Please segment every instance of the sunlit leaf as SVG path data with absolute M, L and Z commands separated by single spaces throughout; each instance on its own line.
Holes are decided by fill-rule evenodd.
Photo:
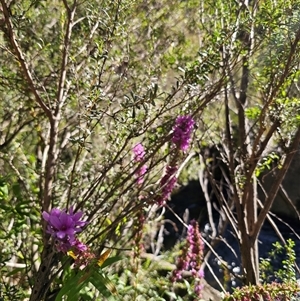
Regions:
M 106 250 L 102 255 L 101 253 L 101 255 L 97 261 L 97 264 L 101 267 L 106 260 L 110 254 L 111 253 L 111 249 Z
M 118 261 L 122 260 L 122 257 L 120 256 L 113 256 L 115 257 L 108 258 L 105 261 L 102 265 L 101 268 L 103 269 L 108 266 L 109 266 Z
M 68 250 L 67 255 L 73 258 L 74 260 L 78 258 L 77 257 L 74 253 L 73 251 L 69 251 Z

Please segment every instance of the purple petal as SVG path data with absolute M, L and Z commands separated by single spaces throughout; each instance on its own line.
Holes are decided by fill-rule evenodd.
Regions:
M 61 215 L 60 219 L 61 223 L 61 227 L 68 228 L 73 228 L 75 225 L 73 220 L 68 214 L 63 212 Z
M 76 213 L 72 216 L 72 218 L 75 222 L 80 221 L 78 220 L 82 217 L 83 213 L 84 212 L 80 211 Z
M 80 221 L 76 222 L 76 227 L 79 227 L 80 228 L 85 226 L 88 222 L 86 221 Z
M 50 215 L 46 212 L 44 210 L 42 214 L 42 215 L 45 221 L 46 220 L 48 223 Z
M 61 210 L 57 208 L 54 208 L 50 211 L 50 215 L 55 216 L 60 216 L 60 215 L 62 211 Z
M 72 235 L 73 237 L 76 232 L 74 228 L 69 228 L 64 231 L 67 235 L 71 237 Z
M 63 240 L 66 236 L 66 232 L 64 231 L 58 231 L 56 234 L 57 238 L 61 240 Z
M 74 210 L 73 206 L 70 206 L 69 210 L 69 214 L 72 216 L 74 212 Z
M 60 220 L 57 216 L 50 216 L 49 221 L 49 222 L 54 228 L 59 229 L 61 228 L 62 224 Z
M 76 240 L 75 235 L 68 235 L 68 240 L 69 242 L 72 246 L 76 244 Z
M 53 236 L 55 236 L 56 232 L 57 231 L 53 231 L 55 230 L 49 225 L 48 224 L 46 231 L 48 233 L 52 235 Z

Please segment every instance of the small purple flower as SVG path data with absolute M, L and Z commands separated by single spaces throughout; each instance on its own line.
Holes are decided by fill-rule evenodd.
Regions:
M 137 170 L 136 174 L 137 180 L 137 182 L 140 186 L 143 183 L 144 179 L 144 175 L 146 174 L 148 167 L 145 165 L 142 166 Z
M 199 297 L 201 297 L 202 294 L 201 293 L 204 287 L 204 285 L 199 283 L 198 282 L 195 286 L 194 290 L 196 295 Z
M 133 150 L 134 156 L 134 161 L 139 162 L 143 160 L 141 159 L 143 159 L 145 155 L 145 151 L 143 145 L 140 143 L 139 143 L 135 145 L 132 150 Z
M 171 281 L 174 282 L 175 282 L 182 279 L 182 273 L 183 269 L 177 269 L 175 270 L 174 270 L 171 277 Z
M 82 227 L 88 223 L 79 219 L 82 217 L 83 212 L 78 212 L 74 214 L 73 207 L 70 207 L 69 212 L 63 211 L 57 208 L 54 208 L 48 213 L 44 211 L 42 214 L 43 218 L 47 221 L 48 225 L 47 226 L 47 233 L 51 234 L 55 238 L 59 241 L 58 244 L 59 244 L 58 248 L 62 251 L 71 247 L 76 243 L 75 234 L 82 231 Z
M 139 144 L 136 144 L 132 150 L 133 150 L 134 156 L 134 161 L 137 162 L 141 162 L 143 159 L 145 155 L 145 151 L 143 146 L 141 143 L 137 143 Z M 146 173 L 148 168 L 147 165 L 143 165 L 136 171 L 135 176 L 136 176 L 138 185 L 140 185 L 142 184 L 144 180 L 144 176 Z
M 76 240 L 74 246 L 74 247 L 78 252 L 82 253 L 87 251 L 88 249 L 87 245 L 86 245 L 77 239 Z
M 186 151 L 188 148 L 190 143 L 191 137 L 195 122 L 191 116 L 180 116 L 176 118 L 175 125 L 173 128 L 173 134 L 172 141 L 177 147 L 183 151 Z
M 198 278 L 202 279 L 200 278 L 204 278 L 204 274 L 205 275 L 203 270 L 201 268 L 198 272 L 198 276 L 197 274 Z

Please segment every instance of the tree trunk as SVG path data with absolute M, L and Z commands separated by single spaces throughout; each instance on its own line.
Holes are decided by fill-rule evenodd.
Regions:
M 245 285 L 254 284 L 252 285 L 258 284 L 259 280 L 259 271 L 258 250 L 258 245 L 257 240 L 253 240 L 248 234 L 244 233 L 243 235 L 242 233 L 242 238 L 240 246 L 241 256 L 243 271 L 245 277 L 244 279 L 244 283 Z
M 43 300 L 47 291 L 48 290 L 51 283 L 50 276 L 51 270 L 53 267 L 56 260 L 56 254 L 53 249 L 53 246 L 49 244 L 49 245 L 45 247 L 41 255 L 41 264 L 38 271 L 36 276 L 34 277 L 35 281 L 34 286 L 33 284 L 32 292 L 30 297 L 30 301 L 39 301 Z

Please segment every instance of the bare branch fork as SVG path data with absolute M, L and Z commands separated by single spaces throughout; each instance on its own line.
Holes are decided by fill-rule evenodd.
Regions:
M 265 126 L 267 113 L 270 106 L 289 75 L 297 50 L 300 39 L 300 30 L 296 33 L 295 38 L 287 54 L 285 66 L 283 71 L 274 85 L 270 84 L 265 94 L 266 99 L 260 115 L 259 122 L 260 128 L 251 147 L 248 134 L 249 130 L 249 126 L 245 113 L 245 109 L 247 105 L 249 84 L 250 68 L 250 60 L 255 46 L 254 27 L 254 22 L 252 23 L 250 32 L 243 32 L 239 39 L 236 34 L 232 36 L 232 46 L 238 38 L 243 46 L 245 53 L 242 57 L 241 80 L 238 88 L 231 71 L 236 67 L 234 58 L 235 54 L 235 50 L 223 51 L 224 72 L 228 76 L 231 85 L 225 88 L 226 131 L 227 133 L 226 137 L 228 149 L 229 169 L 232 176 L 233 184 L 233 192 L 238 222 L 238 227 L 240 236 L 239 240 L 243 265 L 245 269 L 246 282 L 254 284 L 258 282 L 259 276 L 257 240 L 260 231 L 282 182 L 291 162 L 295 152 L 298 150 L 300 139 L 299 129 L 296 133 L 283 167 L 278 174 L 261 211 L 257 217 L 257 199 L 256 192 L 257 190 L 254 172 L 263 153 L 280 124 L 280 120 L 275 120 L 267 131 Z M 232 139 L 232 127 L 230 117 L 228 89 L 230 89 L 238 112 L 239 145 L 239 157 L 241 172 L 245 177 L 244 186 L 241 188 L 235 180 L 236 173 L 234 153 L 235 155 L 234 142 Z M 242 30 L 240 18 L 243 10 L 247 10 L 255 21 L 258 1 L 250 4 L 246 0 L 244 4 L 238 11 L 236 17 L 236 27 Z M 236 90 L 240 91 L 239 95 Z

